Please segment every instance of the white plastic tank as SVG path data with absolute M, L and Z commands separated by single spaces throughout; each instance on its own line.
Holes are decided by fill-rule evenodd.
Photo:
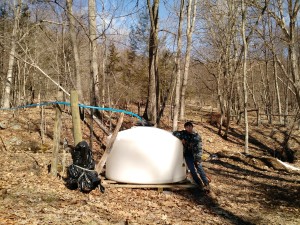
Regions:
M 133 128 L 119 132 L 117 136 L 106 163 L 106 176 L 107 178 L 118 182 L 140 184 L 158 184 L 179 182 L 186 178 L 186 169 L 183 156 L 183 147 L 181 141 L 170 132 L 154 127 L 133 127 Z

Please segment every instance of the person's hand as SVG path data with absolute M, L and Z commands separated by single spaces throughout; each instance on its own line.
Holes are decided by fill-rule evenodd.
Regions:
M 200 161 L 196 161 L 195 163 L 194 161 L 195 166 L 197 166 L 202 163 Z
M 185 139 L 182 139 L 182 144 L 185 145 L 186 143 Z

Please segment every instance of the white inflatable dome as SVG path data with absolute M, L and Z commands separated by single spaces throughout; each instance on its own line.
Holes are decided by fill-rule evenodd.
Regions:
M 133 127 L 133 128 L 119 132 L 117 136 L 110 154 L 106 163 L 106 176 L 107 178 L 118 182 L 140 184 L 158 184 L 179 182 L 186 178 L 186 169 L 183 156 L 183 147 L 181 141 L 172 135 L 172 133 L 158 128 L 150 127 Z

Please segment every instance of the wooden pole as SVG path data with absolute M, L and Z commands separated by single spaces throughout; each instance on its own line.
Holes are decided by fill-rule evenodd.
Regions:
M 106 150 L 101 158 L 99 162 L 96 166 L 96 169 L 95 169 L 98 173 L 100 177 L 100 175 L 101 173 L 108 157 L 111 151 L 111 149 L 113 146 L 115 140 L 122 124 L 123 122 L 124 113 L 121 113 L 121 114 L 116 127 L 111 137 L 108 142 L 107 147 L 106 145 Z
M 51 171 L 51 175 L 56 176 L 57 176 L 57 169 L 58 155 L 60 142 L 61 124 L 61 115 L 62 113 L 60 108 L 58 104 L 57 103 L 55 107 L 56 109 L 56 114 L 54 128 L 53 150 L 52 155 Z
M 80 117 L 78 103 L 78 94 L 76 90 L 72 90 L 71 93 L 70 98 L 71 96 L 71 108 L 72 120 L 73 128 L 74 146 L 75 146 L 80 142 L 82 141 L 82 135 L 80 123 Z

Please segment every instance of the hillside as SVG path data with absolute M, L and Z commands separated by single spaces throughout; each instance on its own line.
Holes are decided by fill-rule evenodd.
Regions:
M 270 157 L 270 150 L 279 148 L 285 128 L 272 126 L 250 126 L 250 156 L 242 154 L 243 150 L 242 127 L 232 124 L 228 141 L 217 135 L 217 129 L 194 115 L 190 114 L 189 119 L 195 120 L 195 129 L 202 135 L 205 151 L 216 156 L 212 159 L 205 155 L 203 165 L 212 180 L 210 194 L 205 194 L 196 189 L 175 190 L 167 189 L 160 191 L 156 189 L 136 189 L 107 187 L 105 193 L 95 190 L 88 194 L 70 190 L 65 187 L 63 179 L 51 177 L 47 169 L 51 161 L 53 129 L 55 114 L 53 109 L 49 107 L 44 111 L 45 138 L 41 145 L 40 125 L 41 121 L 40 109 L 34 108 L 11 112 L 5 111 L 0 111 L 0 162 L 2 170 L 0 174 L 0 224 L 183 224 L 300 224 L 300 171 L 288 169 Z M 99 147 L 106 142 L 106 137 L 96 125 L 94 125 L 95 133 L 93 148 L 95 160 L 99 160 L 103 152 Z M 68 114 L 63 113 L 62 139 L 66 138 L 72 146 L 71 118 Z M 293 135 L 292 146 L 299 149 L 300 141 L 299 132 Z M 83 130 L 83 138 L 88 141 L 89 131 L 86 125 L 82 124 Z M 161 128 L 170 129 L 168 122 L 164 121 Z M 67 164 L 71 163 L 70 154 L 67 152 Z M 129 123 L 134 120 L 126 116 L 125 123 Z M 300 164 L 298 160 L 294 165 L 300 169 Z

